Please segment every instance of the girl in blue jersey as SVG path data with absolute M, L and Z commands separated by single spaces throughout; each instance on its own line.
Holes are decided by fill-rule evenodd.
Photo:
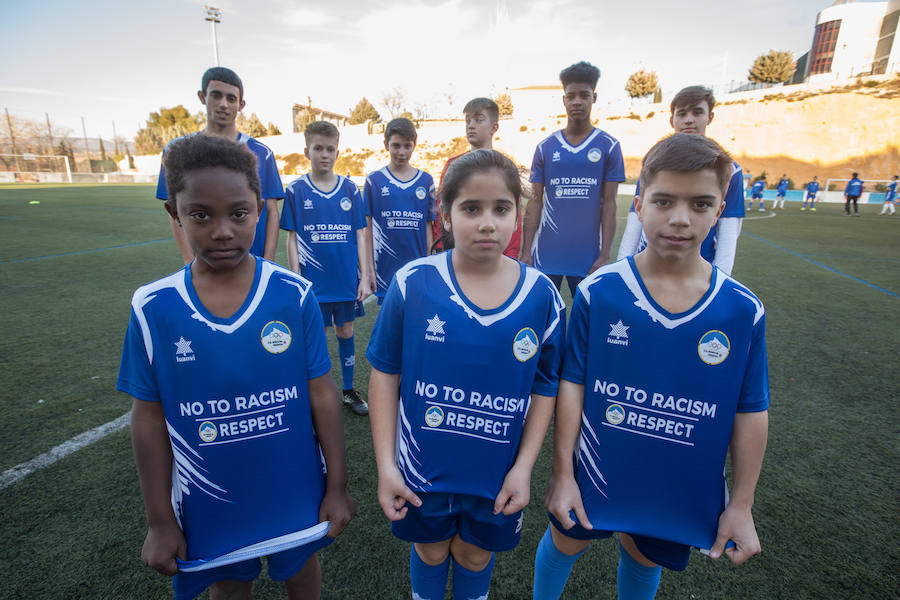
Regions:
M 488 597 L 495 552 L 512 549 L 519 543 L 523 509 L 529 501 L 531 472 L 554 408 L 566 308 L 552 282 L 538 271 L 502 254 L 516 226 L 521 188 L 518 171 L 510 159 L 493 150 L 475 150 L 454 161 L 441 184 L 442 222 L 453 241 L 452 250 L 410 262 L 396 273 L 387 292 L 366 353 L 373 367 L 370 378 L 370 414 L 379 478 L 378 499 L 395 536 L 413 543 L 409 557 L 413 599 L 439 600 L 444 597 L 450 565 L 453 564 L 453 594 L 456 599 Z

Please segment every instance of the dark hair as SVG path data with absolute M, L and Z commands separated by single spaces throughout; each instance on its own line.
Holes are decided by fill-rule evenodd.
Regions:
M 219 81 L 229 85 L 236 86 L 239 90 L 239 100 L 243 100 L 243 85 L 241 80 L 237 74 L 231 69 L 224 67 L 211 67 L 204 72 L 201 79 L 201 92 L 206 93 L 208 85 L 212 81 Z
M 494 124 L 499 121 L 499 107 L 495 101 L 486 97 L 479 97 L 471 100 L 465 105 L 462 111 L 464 115 L 480 110 L 484 110 Z
M 305 142 L 308 148 L 312 136 L 318 135 L 330 138 L 336 138 L 339 142 L 340 134 L 338 128 L 332 123 L 325 121 L 314 121 L 307 125 L 304 131 Z
M 594 90 L 600 77 L 600 72 L 598 68 L 588 62 L 582 61 L 570 66 L 562 70 L 559 75 L 560 81 L 564 87 L 572 83 L 585 83 L 591 86 Z
M 384 133 L 384 139 L 387 143 L 392 135 L 398 135 L 408 141 L 416 142 L 417 138 L 417 133 L 414 125 L 411 120 L 402 117 L 393 119 L 386 125 Z
M 186 175 L 191 172 L 207 168 L 221 167 L 246 175 L 249 188 L 259 201 L 261 197 L 261 189 L 257 169 L 257 158 L 244 144 L 214 136 L 199 134 L 194 134 L 176 140 L 167 147 L 164 160 L 168 198 L 167 202 L 176 207 L 176 196 L 186 188 Z
M 856 172 L 855 171 L 852 175 L 852 178 L 856 178 L 858 177 L 858 173 Z
M 518 215 L 522 186 L 518 169 L 511 159 L 496 150 L 478 149 L 469 152 L 454 160 L 450 165 L 440 184 L 438 193 L 442 215 L 449 215 L 454 202 L 460 194 L 461 189 L 474 174 L 491 171 L 495 171 L 502 177 L 507 188 L 515 199 L 516 211 Z M 433 247 L 440 243 L 445 250 L 454 247 L 452 232 L 443 230 L 440 239 L 436 241 Z
M 697 172 L 709 169 L 715 172 L 718 183 L 724 194 L 728 187 L 733 171 L 733 160 L 730 154 L 712 139 L 694 134 L 676 133 L 657 142 L 644 157 L 640 177 L 640 189 L 646 191 L 658 173 L 662 171 L 687 172 Z
M 716 103 L 712 90 L 703 86 L 697 85 L 683 88 L 673 98 L 670 104 L 670 112 L 674 113 L 677 108 L 694 106 L 703 102 L 707 103 L 709 111 L 712 111 Z

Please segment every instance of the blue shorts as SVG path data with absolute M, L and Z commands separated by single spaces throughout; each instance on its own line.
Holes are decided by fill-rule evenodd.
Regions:
M 565 277 L 572 297 L 574 298 L 577 286 L 583 281 L 585 277 L 569 275 L 547 275 L 556 286 L 557 290 L 561 292 L 561 288 L 563 277 Z
M 629 534 L 633 539 L 639 551 L 647 558 L 655 563 L 673 571 L 685 571 L 689 561 L 691 546 L 650 537 L 633 534 Z M 571 529 L 565 529 L 552 513 L 548 513 L 551 522 L 560 532 L 569 537 L 584 541 L 609 538 L 615 532 L 607 530 L 588 530 L 582 527 L 577 521 Z M 571 518 L 575 519 L 575 515 L 571 512 Z
M 786 196 L 786 192 L 782 191 L 778 191 L 776 195 L 776 197 L 778 197 L 782 198 Z
M 174 600 L 191 600 L 199 595 L 212 584 L 222 581 L 236 581 L 247 582 L 255 580 L 261 572 L 261 562 L 259 558 L 255 558 L 206 570 L 187 573 L 179 571 L 173 578 Z M 274 581 L 284 581 L 300 571 L 310 558 L 319 550 L 329 545 L 334 538 L 325 537 L 307 544 L 267 556 L 268 574 Z
M 339 327 L 348 322 L 353 322 L 356 317 L 361 317 L 365 315 L 363 304 L 354 300 L 349 301 L 335 302 L 320 302 L 319 305 L 323 320 L 326 328 L 333 324 Z
M 810 193 L 808 193 L 806 197 L 809 200 L 811 200 L 815 199 L 816 194 Z
M 436 492 L 417 494 L 422 501 L 422 507 L 416 507 L 409 503 L 406 517 L 391 524 L 392 533 L 396 538 L 415 543 L 434 543 L 448 540 L 458 534 L 463 541 L 492 552 L 511 550 L 520 543 L 523 515 L 522 510 L 512 515 L 493 514 L 494 500 L 463 494 L 453 494 Z
M 763 197 L 762 193 L 752 193 L 751 196 L 752 199 L 762 199 Z

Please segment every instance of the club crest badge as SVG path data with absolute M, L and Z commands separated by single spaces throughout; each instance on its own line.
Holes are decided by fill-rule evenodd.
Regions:
M 340 200 L 340 204 L 341 208 L 345 211 L 350 211 L 352 207 L 352 203 L 350 199 L 346 197 L 345 197 Z
M 698 352 L 699 356 L 704 363 L 711 365 L 717 365 L 723 362 L 728 356 L 730 352 L 730 343 L 728 338 L 724 332 L 717 330 L 711 330 L 702 336 L 698 345 Z
M 200 424 L 198 431 L 199 436 L 203 442 L 209 443 L 215 440 L 217 436 L 217 431 L 215 425 L 209 421 L 205 421 Z
M 608 422 L 613 425 L 617 425 L 625 420 L 626 415 L 623 407 L 618 404 L 611 404 L 607 409 L 605 415 Z
M 273 354 L 278 354 L 283 352 L 290 347 L 292 337 L 290 330 L 287 325 L 279 321 L 271 321 L 264 326 L 261 332 L 261 343 L 264 349 Z
M 426 197 L 427 193 L 424 187 L 420 186 L 416 188 L 415 193 L 416 197 L 420 200 L 424 199 Z
M 529 328 L 523 328 L 515 335 L 513 346 L 513 353 L 517 360 L 524 362 L 535 356 L 539 348 L 539 344 L 537 336 L 533 329 Z
M 591 148 L 587 154 L 588 160 L 592 162 L 597 162 L 601 160 L 602 156 L 602 151 L 597 148 Z
M 430 427 L 437 427 L 442 424 L 444 417 L 444 412 L 439 406 L 430 406 L 425 412 L 425 422 Z

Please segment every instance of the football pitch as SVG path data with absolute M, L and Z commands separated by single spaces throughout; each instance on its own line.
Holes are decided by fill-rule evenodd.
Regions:
M 713 599 L 718 598 L 896 598 L 900 592 L 900 440 L 898 355 L 900 348 L 900 217 L 877 216 L 882 205 L 861 205 L 861 218 L 843 218 L 841 205 L 821 205 L 816 213 L 803 212 L 792 202 L 785 210 L 747 213 L 733 274 L 766 303 L 771 396 L 769 444 L 753 511 L 764 552 L 737 569 L 725 559 L 713 561 L 695 552 L 685 574 L 664 573 L 657 598 Z M 0 404 L 0 471 L 7 471 L 128 412 L 132 401 L 114 388 L 133 289 L 178 269 L 181 261 L 153 186 L 0 185 L 0 357 L 3 365 Z M 171 598 L 170 581 L 141 565 L 139 555 L 146 528 L 127 426 L 13 483 L 0 484 L 0 598 L 42 599 Z M 409 598 L 407 544 L 393 538 L 375 497 L 376 472 L 368 420 L 344 411 L 351 491 L 359 513 L 338 541 L 321 553 L 324 599 Z M 497 557 L 491 599 L 530 599 L 533 555 L 548 521 L 542 502 L 550 466 L 550 433 L 534 472 L 520 547 Z M 563 598 L 615 598 L 616 544 L 608 540 L 597 542 L 576 565 Z M 356 389 L 366 390 L 369 370 L 363 355 L 378 308 L 370 302 L 366 316 L 357 322 Z M 263 575 L 254 588 L 256 598 L 282 598 L 281 587 Z M 620 234 L 630 198 L 619 196 Z M 286 265 L 284 243 L 280 240 L 277 261 Z M 336 343 L 328 341 L 335 362 Z

